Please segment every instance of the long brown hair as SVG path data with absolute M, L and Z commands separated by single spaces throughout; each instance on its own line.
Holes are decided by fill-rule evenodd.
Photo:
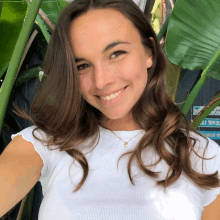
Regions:
M 167 176 L 165 180 L 157 181 L 157 185 L 161 185 L 165 188 L 174 183 L 180 176 L 183 171 L 194 183 L 203 188 L 208 189 L 214 188 L 219 186 L 218 172 L 208 175 L 201 174 L 192 169 L 190 155 L 192 151 L 201 158 L 194 150 L 194 146 L 197 140 L 190 136 L 189 131 L 193 131 L 208 141 L 208 139 L 195 130 L 191 128 L 186 118 L 182 112 L 169 97 L 165 90 L 165 80 L 166 62 L 157 37 L 150 24 L 143 13 L 135 3 L 131 0 L 74 0 L 61 14 L 56 25 L 51 37 L 42 67 L 44 75 L 39 88 L 31 105 L 30 117 L 24 113 L 20 114 L 24 117 L 29 118 L 37 128 L 45 132 L 50 138 L 42 141 L 47 143 L 47 146 L 54 145 L 61 151 L 65 151 L 74 159 L 79 162 L 84 172 L 83 178 L 74 191 L 79 190 L 86 180 L 89 170 L 89 165 L 83 153 L 77 147 L 90 137 L 94 137 L 91 147 L 99 135 L 100 139 L 99 126 L 101 121 L 102 113 L 84 100 L 81 93 L 78 72 L 76 66 L 70 41 L 70 35 L 69 30 L 71 22 L 81 15 L 91 10 L 110 8 L 118 10 L 128 19 L 134 24 L 140 35 L 143 46 L 147 49 L 151 49 L 153 57 L 153 66 L 148 69 L 148 80 L 144 92 L 138 101 L 133 107 L 131 111 L 134 120 L 137 125 L 146 132 L 133 151 L 126 153 L 131 155 L 129 159 L 127 170 L 131 183 L 134 184 L 131 174 L 131 167 L 132 161 L 135 157 L 138 162 L 138 166 L 143 173 L 157 179 L 158 174 L 148 169 L 144 164 L 141 155 L 143 150 L 150 146 L 154 147 L 160 158 L 155 165 L 163 159 L 169 166 L 169 171 L 171 175 Z M 171 154 L 165 147 L 165 142 L 168 143 L 175 153 L 175 155 Z M 151 36 L 154 40 L 154 42 L 149 39 Z

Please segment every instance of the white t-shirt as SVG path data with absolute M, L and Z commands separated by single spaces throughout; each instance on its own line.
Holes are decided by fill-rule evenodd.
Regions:
M 215 200 L 216 196 L 220 193 L 220 188 L 216 188 L 211 190 L 206 190 L 197 186 L 191 181 L 183 173 L 175 183 L 168 187 L 165 193 L 162 186 L 157 188 L 155 179 L 144 174 L 137 168 L 136 161 L 133 162 L 131 168 L 135 186 L 130 182 L 127 170 L 127 163 L 130 155 L 123 156 L 120 160 L 117 168 L 117 161 L 122 154 L 133 149 L 144 134 L 140 134 L 136 136 L 141 130 L 129 131 L 113 131 L 125 141 L 129 141 L 127 149 L 124 145 L 124 142 L 110 131 L 100 126 L 100 141 L 94 150 L 90 151 L 85 148 L 82 151 L 85 155 L 89 165 L 89 173 L 87 178 L 81 189 L 77 192 L 73 192 L 83 175 L 83 171 L 79 163 L 75 161 L 70 168 L 73 158 L 65 152 L 57 150 L 50 150 L 32 136 L 32 132 L 35 127 L 31 126 L 12 136 L 13 138 L 17 135 L 21 134 L 24 139 L 33 143 L 35 149 L 41 157 L 44 163 L 39 181 L 41 182 L 44 197 L 41 204 L 39 212 L 39 220 L 169 220 L 201 220 L 203 207 L 208 205 Z M 204 171 L 202 171 L 202 160 L 193 153 L 192 156 L 192 165 L 194 170 L 204 173 L 213 173 L 220 170 L 220 149 L 218 144 L 209 138 L 209 144 L 205 156 L 207 158 L 217 155 L 211 160 L 204 160 Z M 146 166 L 155 162 L 159 157 L 155 153 L 152 147 L 142 153 L 142 158 Z M 159 178 L 161 180 L 165 178 L 169 167 L 163 159 L 158 165 L 148 168 L 153 171 L 161 171 Z M 202 156 L 206 141 L 196 134 L 191 134 L 201 140 L 201 145 L 198 141 L 195 148 L 201 157 Z M 42 138 L 45 134 L 42 131 L 36 130 L 35 135 Z M 170 148 L 165 145 L 170 152 Z M 130 142 L 131 137 L 134 137 Z

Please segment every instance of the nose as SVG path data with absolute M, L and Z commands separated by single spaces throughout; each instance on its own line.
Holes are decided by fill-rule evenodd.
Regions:
M 98 65 L 100 66 L 96 67 L 94 72 L 93 73 L 93 83 L 95 87 L 99 90 L 101 90 L 107 87 L 107 85 L 111 84 L 114 81 L 112 71 L 105 66 L 103 65 Z

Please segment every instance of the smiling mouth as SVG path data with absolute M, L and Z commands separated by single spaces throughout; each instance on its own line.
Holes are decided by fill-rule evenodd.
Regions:
M 123 91 L 128 87 L 128 86 L 129 85 L 125 86 Z M 101 99 L 100 96 L 95 96 L 100 99 Z

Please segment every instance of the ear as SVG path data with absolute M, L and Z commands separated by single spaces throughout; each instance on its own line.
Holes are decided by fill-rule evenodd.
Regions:
M 153 63 L 152 54 L 151 56 L 147 55 L 146 60 L 146 64 L 147 68 L 148 68 L 152 67 Z
M 146 64 L 147 68 L 148 68 L 152 67 L 153 63 L 153 57 L 152 52 L 150 48 L 146 49 Z M 148 38 L 153 42 L 151 43 L 154 43 L 154 39 L 152 37 Z
M 146 54 L 146 64 L 147 68 L 148 68 L 152 67 L 153 63 L 152 53 L 150 50 L 150 53 L 148 49 L 148 52 Z

